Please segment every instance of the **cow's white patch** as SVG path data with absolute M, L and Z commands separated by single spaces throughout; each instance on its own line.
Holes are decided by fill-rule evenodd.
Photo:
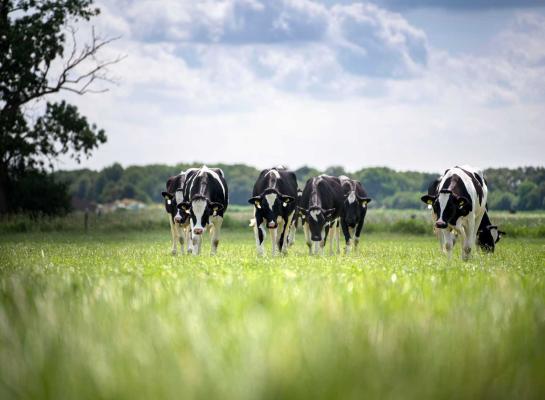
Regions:
M 275 169 L 271 169 L 267 174 L 267 175 L 270 174 L 274 175 L 276 178 L 280 178 L 280 176 L 279 172 Z
M 496 228 L 492 228 L 491 230 L 490 228 L 490 232 L 492 236 L 494 243 L 496 243 L 498 239 L 499 235 L 498 230 Z
M 172 203 L 170 199 L 167 199 L 167 204 L 170 205 Z
M 439 221 L 443 221 L 442 217 L 448 201 L 450 196 L 450 194 L 448 193 L 440 193 L 438 197 L 439 201 L 440 208 L 439 215 Z
M 351 191 L 348 196 L 348 201 L 350 204 L 354 203 L 355 199 L 356 201 L 356 196 L 354 191 Z
M 177 204 L 181 204 L 184 200 L 183 191 L 181 190 L 177 190 L 175 194 L 175 196 Z
M 277 195 L 278 194 L 272 193 L 265 195 L 266 200 L 268 204 L 270 210 L 272 211 L 273 207 L 277 197 Z
M 310 213 L 311 217 L 316 221 L 318 221 L 318 215 L 320 214 L 320 210 L 311 210 Z
M 206 200 L 198 199 L 199 200 L 194 200 L 192 203 L 192 209 L 194 214 L 196 218 L 196 222 L 194 226 L 194 228 L 205 228 L 202 224 L 202 218 L 204 213 L 207 206 L 207 204 Z

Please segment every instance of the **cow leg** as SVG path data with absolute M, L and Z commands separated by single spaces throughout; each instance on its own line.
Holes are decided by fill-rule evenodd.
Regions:
M 309 250 L 309 255 L 312 255 L 313 253 L 312 249 L 312 245 L 310 229 L 308 224 L 304 224 L 303 227 L 305 238 L 305 240 Z
M 213 226 L 211 232 L 211 255 L 216 255 L 220 237 L 220 233 L 223 221 L 223 217 L 217 216 L 212 218 L 212 222 Z
M 361 233 L 364 223 L 364 218 L 366 217 L 361 217 L 363 218 L 359 221 L 357 226 L 356 227 L 354 242 L 354 250 L 357 250 L 360 240 L 360 237 Z
M 277 251 L 277 234 L 278 228 L 269 228 L 269 232 L 271 236 L 272 254 L 272 256 L 275 256 Z
M 254 229 L 254 233 L 256 242 L 256 246 L 257 254 L 261 256 L 264 254 L 264 248 L 263 244 L 265 236 L 265 229 L 263 229 L 263 225 L 262 223 L 258 225 L 256 221 L 253 227 Z
M 345 254 L 349 254 L 351 249 L 351 236 L 349 228 L 345 221 L 341 219 L 341 228 L 344 236 L 345 242 Z
M 173 216 L 169 214 L 168 213 L 171 232 L 172 247 L 171 252 L 172 255 L 176 255 L 177 251 L 177 245 L 179 238 L 178 228 L 177 228 L 176 224 L 173 220 Z M 183 249 L 182 247 L 182 251 L 183 253 Z
M 452 256 L 452 250 L 454 245 L 453 238 L 453 233 L 452 233 L 446 229 L 441 229 L 439 235 L 440 235 L 440 239 L 442 250 L 447 256 L 449 260 Z
M 293 214 L 292 212 L 291 221 L 289 225 L 289 230 L 287 238 L 287 243 L 289 247 L 293 246 L 295 242 L 295 236 L 297 229 L 297 225 L 296 220 L 293 219 L 294 212 Z
M 191 236 L 191 231 L 190 224 L 191 223 L 187 222 L 183 229 L 184 234 L 186 243 L 187 243 L 187 254 L 191 254 L 193 251 L 193 242 Z
M 288 246 L 288 228 L 291 224 L 291 216 L 288 216 L 288 221 L 284 221 L 282 217 L 281 222 L 279 225 L 279 229 L 281 230 L 281 234 L 278 243 L 279 249 L 282 254 L 287 254 Z
M 465 262 L 470 258 L 472 250 L 475 244 L 476 238 L 475 226 L 476 226 L 475 216 L 468 215 L 467 220 L 467 230 L 466 228 L 463 237 L 463 241 L 462 258 Z
M 201 235 L 197 235 L 193 233 L 193 229 L 192 227 L 191 232 L 193 245 L 193 249 L 192 253 L 196 256 L 200 254 L 202 239 L 202 233 Z

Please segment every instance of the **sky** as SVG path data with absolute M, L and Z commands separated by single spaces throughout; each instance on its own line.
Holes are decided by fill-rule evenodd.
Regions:
M 399 170 L 441 171 L 455 165 L 469 164 L 480 168 L 545 165 L 545 7 L 542 0 L 377 0 L 373 2 L 342 0 L 224 0 L 218 1 L 140 0 L 99 0 L 101 15 L 92 21 L 96 32 L 105 37 L 121 37 L 103 50 L 102 59 L 123 55 L 127 57 L 108 71 L 117 83 L 107 85 L 108 93 L 77 96 L 65 92 L 62 96 L 77 105 L 90 121 L 105 129 L 109 140 L 79 165 L 66 158 L 56 168 L 67 169 L 84 167 L 98 169 L 118 161 L 123 165 L 190 162 L 217 163 L 244 163 L 263 168 L 281 164 L 294 168 L 306 165 L 322 168 L 338 164 L 350 171 L 372 166 L 386 166 Z M 88 37 L 89 27 L 79 27 L 78 42 Z

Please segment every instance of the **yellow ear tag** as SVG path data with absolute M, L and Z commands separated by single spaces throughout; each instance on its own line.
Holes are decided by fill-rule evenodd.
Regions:
M 460 206 L 463 206 L 465 203 L 463 200 L 460 202 Z
M 430 198 L 427 202 L 428 205 L 432 205 L 433 203 L 433 202 Z

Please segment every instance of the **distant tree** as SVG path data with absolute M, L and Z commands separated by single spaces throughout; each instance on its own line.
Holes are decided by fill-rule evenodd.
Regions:
M 511 193 L 507 192 L 491 191 L 488 198 L 488 203 L 489 209 L 494 210 L 513 210 L 517 208 L 517 196 Z
M 93 32 L 89 43 L 79 46 L 76 42 L 76 31 L 72 26 L 78 21 L 87 21 L 99 14 L 99 10 L 92 6 L 93 0 L 1 0 L 0 5 L 0 213 L 8 212 L 10 207 L 6 193 L 10 181 L 21 179 L 28 171 L 46 171 L 60 155 L 69 155 L 79 163 L 81 156 L 89 156 L 92 150 L 106 141 L 105 133 L 80 114 L 76 107 L 63 101 L 56 103 L 47 102 L 42 115 L 31 120 L 28 113 L 28 107 L 37 101 L 57 92 L 65 91 L 81 94 L 95 91 L 94 85 L 97 81 L 109 80 L 104 71 L 108 65 L 118 62 L 119 58 L 102 62 L 98 57 L 99 51 L 113 39 L 100 39 Z M 11 190 L 18 185 L 11 185 Z

